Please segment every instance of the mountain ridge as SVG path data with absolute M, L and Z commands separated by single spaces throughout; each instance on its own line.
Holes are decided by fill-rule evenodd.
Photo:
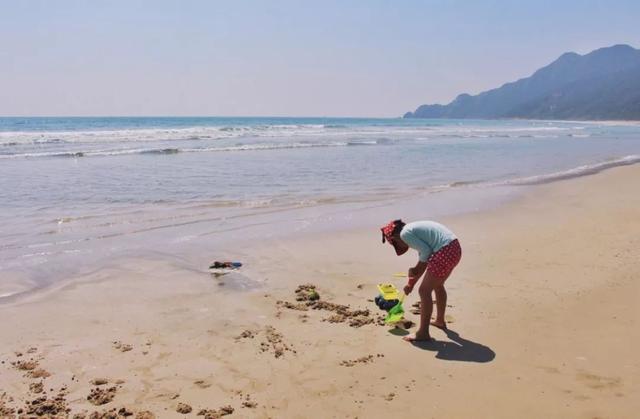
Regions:
M 569 52 L 565 53 L 549 64 L 535 71 L 532 75 L 474 95 L 461 94 L 448 104 L 421 105 L 413 112 L 407 112 L 403 118 L 461 118 L 494 119 L 511 118 L 534 119 L 625 119 L 640 120 L 640 51 L 628 45 L 618 44 L 610 47 L 599 48 L 585 55 Z

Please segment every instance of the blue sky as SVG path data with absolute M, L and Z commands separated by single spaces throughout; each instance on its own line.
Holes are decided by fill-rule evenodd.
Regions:
M 640 1 L 529 1 L 449 0 L 417 1 L 402 0 L 320 1 L 178 1 L 149 0 L 69 1 L 0 0 L 0 115 L 181 115 L 398 116 L 424 103 L 448 102 L 461 92 L 476 93 L 528 75 L 566 51 L 585 52 L 622 42 L 640 48 Z

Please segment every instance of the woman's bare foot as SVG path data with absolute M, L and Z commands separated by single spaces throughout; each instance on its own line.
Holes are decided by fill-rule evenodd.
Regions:
M 417 332 L 405 336 L 402 338 L 406 341 L 411 342 L 428 341 L 431 341 L 432 339 L 428 332 L 427 333 L 421 332 Z
M 430 324 L 441 329 L 446 330 L 447 328 L 446 322 L 437 320 L 433 321 Z

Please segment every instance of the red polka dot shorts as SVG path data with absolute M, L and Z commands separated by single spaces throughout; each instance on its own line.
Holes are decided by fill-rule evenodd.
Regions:
M 427 267 L 427 272 L 439 278 L 446 278 L 450 275 L 452 271 L 457 265 L 461 259 L 462 253 L 461 247 L 458 240 L 455 239 L 430 256 Z

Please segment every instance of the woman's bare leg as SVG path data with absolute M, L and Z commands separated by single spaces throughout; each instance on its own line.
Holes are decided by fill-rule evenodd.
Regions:
M 437 309 L 436 320 L 430 323 L 433 325 L 440 328 L 446 328 L 445 315 L 446 308 L 447 302 L 447 293 L 444 284 L 434 289 L 434 292 L 436 296 L 436 303 Z
M 431 294 L 437 288 L 442 286 L 445 279 L 438 278 L 427 272 L 419 288 L 419 291 L 421 299 L 421 315 L 420 324 L 418 330 L 413 334 L 408 335 L 403 338 L 408 341 L 427 341 L 431 339 L 429 332 L 429 326 L 433 309 L 433 302 Z

